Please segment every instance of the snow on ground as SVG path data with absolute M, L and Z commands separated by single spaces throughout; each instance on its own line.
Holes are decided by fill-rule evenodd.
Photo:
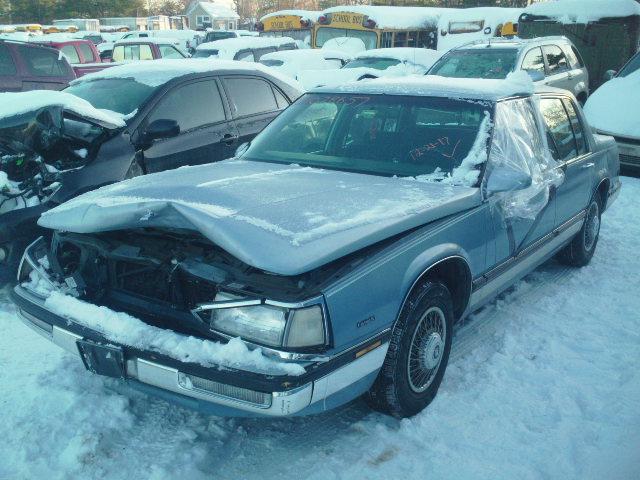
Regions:
M 637 252 L 640 235 L 640 179 L 624 178 L 622 196 L 604 216 L 601 238 L 591 265 L 577 271 L 549 261 L 492 304 L 474 315 L 457 329 L 450 363 L 438 396 L 428 409 L 412 419 L 400 421 L 371 412 L 359 401 L 320 416 L 289 419 L 227 419 L 204 416 L 131 391 L 117 382 L 87 373 L 80 361 L 42 339 L 17 320 L 12 305 L 0 298 L 0 460 L 0 479 L 71 479 L 75 478 L 144 479 L 262 479 L 267 478 L 356 479 L 587 479 L 636 480 L 640 472 L 640 298 L 635 290 L 640 283 L 640 257 Z

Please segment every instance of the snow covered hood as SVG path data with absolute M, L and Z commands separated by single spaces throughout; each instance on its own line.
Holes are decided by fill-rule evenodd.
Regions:
M 416 181 L 412 179 L 390 178 L 288 165 L 281 165 L 240 160 L 229 160 L 218 163 L 179 169 L 136 178 L 87 193 L 43 214 L 38 223 L 43 227 L 79 233 L 90 233 L 146 227 L 181 228 L 199 232 L 216 244 L 247 264 L 263 270 L 283 275 L 296 275 L 313 269 L 377 242 L 407 230 L 478 205 L 481 200 L 479 189 Z
M 107 128 L 115 129 L 125 126 L 125 121 L 123 115 L 111 111 L 94 108 L 89 102 L 74 95 L 58 91 L 36 90 L 27 92 L 13 93 L 0 93 L 0 124 L 5 118 L 9 120 L 19 115 L 40 110 L 49 107 L 58 107 L 95 122 Z
M 589 97 L 584 108 L 584 112 L 591 126 L 602 132 L 619 136 L 640 139 L 640 117 L 638 113 L 640 109 L 640 71 L 636 71 L 626 77 L 620 77 L 614 78 L 601 86 Z

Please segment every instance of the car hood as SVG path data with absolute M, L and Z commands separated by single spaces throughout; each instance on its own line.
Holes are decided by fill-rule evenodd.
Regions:
M 640 118 L 638 114 L 640 107 L 640 70 L 625 77 L 612 79 L 601 86 L 588 98 L 584 108 L 584 112 L 589 124 L 601 132 L 617 136 L 635 139 L 640 139 Z
M 92 233 L 145 227 L 185 229 L 199 232 L 232 255 L 255 268 L 282 275 L 295 275 L 306 272 L 377 242 L 438 219 L 477 206 L 481 200 L 479 189 L 422 182 L 412 179 L 392 178 L 290 165 L 282 165 L 233 159 L 217 163 L 180 169 L 135 178 L 82 195 L 43 214 L 38 223 L 43 227 L 79 233 Z

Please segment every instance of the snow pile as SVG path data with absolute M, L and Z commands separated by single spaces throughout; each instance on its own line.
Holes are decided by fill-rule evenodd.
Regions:
M 549 17 L 554 19 L 562 23 L 581 23 L 596 22 L 603 18 L 624 17 L 635 15 L 640 15 L 640 4 L 635 0 L 550 0 L 552 1 L 541 2 L 533 4 L 526 8 L 524 12 L 529 15 Z
M 295 9 L 287 9 L 281 10 L 262 16 L 260 19 L 261 23 L 266 19 L 274 17 L 285 16 L 299 16 L 302 21 L 310 21 L 315 23 L 322 12 L 318 11 L 303 10 Z
M 226 367 L 272 375 L 300 375 L 306 372 L 299 364 L 290 364 L 273 360 L 264 356 L 260 349 L 249 350 L 245 343 L 238 338 L 230 340 L 227 344 L 182 335 L 169 330 L 151 326 L 134 317 L 122 312 L 116 312 L 102 306 L 97 306 L 58 292 L 52 292 L 45 302 L 45 307 L 52 312 L 69 320 L 98 332 L 111 341 L 127 346 L 159 353 L 184 362 L 195 363 L 208 367 Z
M 443 52 L 423 48 L 403 47 L 398 47 L 394 48 L 387 48 L 371 49 L 356 56 L 357 59 L 362 58 L 392 58 L 422 66 L 423 68 L 428 69 L 442 56 Z
M 449 10 L 440 17 L 438 28 L 438 37 L 437 46 L 438 50 L 443 52 L 467 43 L 478 40 L 489 39 L 496 36 L 498 28 L 508 22 L 517 24 L 520 16 L 524 10 L 515 8 L 485 7 L 477 7 L 479 8 L 456 9 Z M 472 30 L 478 28 L 478 31 L 456 33 L 455 29 L 467 26 Z
M 109 128 L 119 128 L 126 125 L 124 120 L 120 114 L 111 111 L 94 108 L 90 103 L 85 100 L 68 93 L 58 91 L 40 90 L 15 93 L 0 93 L 0 120 L 12 117 L 47 107 L 59 106 L 78 115 L 95 121 Z
M 439 19 L 441 15 L 450 10 L 446 8 L 413 7 L 378 6 L 358 5 L 352 5 L 348 6 L 340 6 L 329 8 L 323 11 L 324 14 L 339 12 L 347 12 L 365 15 L 371 20 L 375 21 L 377 28 L 400 29 L 422 28 L 429 27 L 436 27 Z
M 319 49 L 299 49 L 295 50 L 287 50 L 269 53 L 264 55 L 260 58 L 260 63 L 278 71 L 291 77 L 296 78 L 298 74 L 306 70 L 318 69 L 321 70 L 334 70 L 338 64 L 337 59 L 344 61 L 352 60 L 352 56 L 343 52 L 339 51 Z
M 600 86 L 588 99 L 584 108 L 584 112 L 590 125 L 600 131 L 618 136 L 640 139 L 640 98 L 640 70 L 625 77 L 616 77 Z

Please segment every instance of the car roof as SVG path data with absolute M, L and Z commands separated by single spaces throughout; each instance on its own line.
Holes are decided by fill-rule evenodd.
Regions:
M 135 37 L 131 38 L 121 39 L 115 42 L 115 44 L 140 44 L 144 43 L 147 44 L 168 45 L 166 44 L 172 45 L 180 40 L 178 39 L 166 37 Z
M 355 82 L 333 87 L 321 87 L 311 90 L 312 93 L 345 93 L 371 95 L 426 96 L 430 97 L 459 98 L 496 102 L 504 99 L 516 97 L 528 97 L 534 94 L 566 92 L 562 90 L 546 86 L 535 88 L 533 83 L 525 72 L 519 72 L 504 80 L 465 78 L 453 78 L 430 75 L 398 78 L 394 77 L 381 78 L 368 81 Z
M 458 46 L 451 51 L 460 50 L 479 50 L 484 48 L 507 49 L 515 49 L 519 50 L 527 47 L 561 43 L 571 43 L 567 37 L 563 36 L 547 36 L 528 39 L 516 38 L 496 38 L 479 40 Z

